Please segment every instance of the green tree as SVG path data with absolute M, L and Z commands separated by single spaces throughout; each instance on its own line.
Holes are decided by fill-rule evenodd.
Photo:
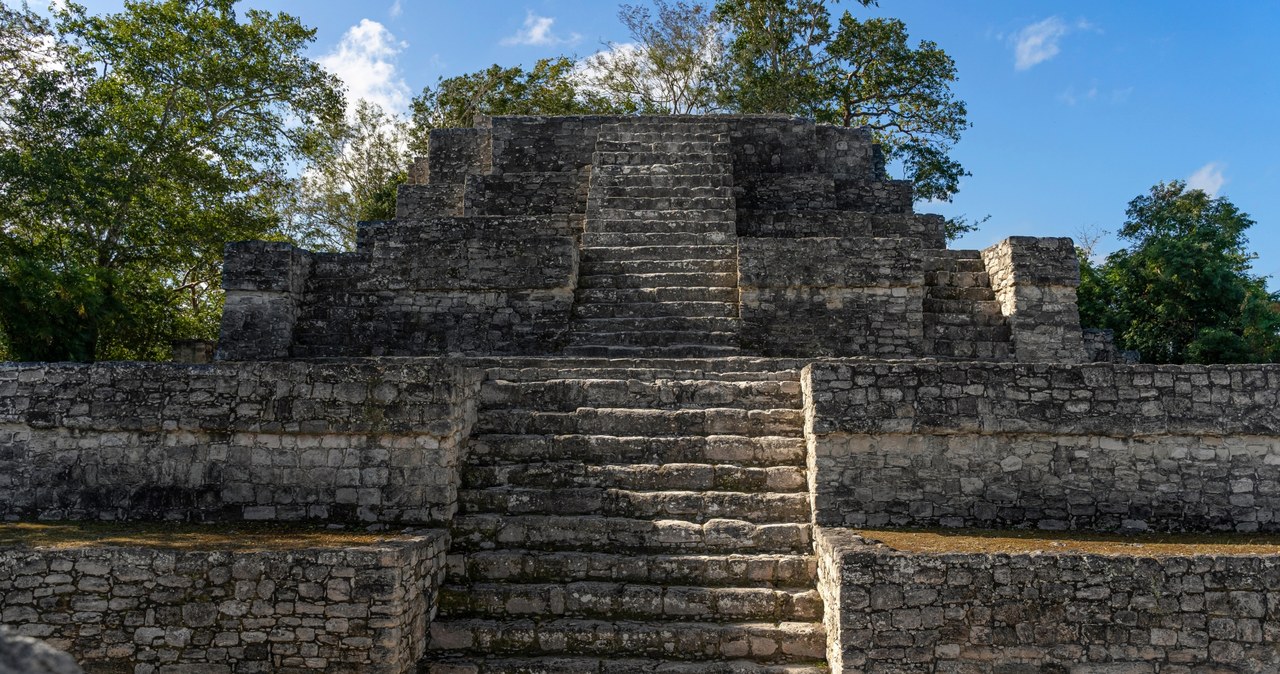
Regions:
M 845 11 L 834 24 L 825 0 L 719 0 L 715 14 L 727 24 L 730 35 L 720 91 L 726 106 L 744 113 L 784 113 L 811 116 L 822 122 L 870 128 L 889 160 L 900 162 L 906 176 L 913 182 L 917 198 L 947 200 L 956 193 L 965 170 L 949 153 L 968 125 L 966 105 L 950 91 L 958 76 L 954 61 L 935 43 L 923 40 L 912 46 L 904 23 L 895 19 L 872 18 L 860 21 Z M 875 4 L 872 0 L 858 0 L 864 6 Z
M 56 63 L 27 69 L 0 106 L 0 225 L 0 321 L 14 358 L 28 359 L 163 358 L 173 337 L 213 337 L 220 305 L 218 281 L 223 245 L 228 241 L 279 236 L 276 196 L 284 187 L 287 165 L 320 149 L 320 122 L 341 116 L 342 96 L 335 79 L 302 54 L 315 34 L 291 16 L 254 10 L 237 13 L 235 0 L 127 0 L 121 13 L 93 16 L 74 2 L 58 12 L 45 37 L 22 31 L 52 48 Z
M 411 149 L 418 154 L 425 153 L 427 134 L 431 128 L 471 127 L 478 115 L 543 115 L 618 114 L 636 111 L 635 107 L 621 105 L 583 87 L 577 63 L 564 56 L 539 60 L 530 71 L 518 66 L 505 68 L 496 64 L 484 70 L 439 80 L 434 87 L 428 87 L 412 101 L 411 108 L 414 138 Z
M 627 44 L 608 43 L 608 49 L 588 58 L 585 63 L 585 86 L 590 90 L 598 92 L 622 107 L 633 107 L 645 114 L 692 114 L 717 110 L 716 80 L 719 76 L 724 46 L 720 26 L 707 6 L 680 0 L 674 3 L 654 0 L 655 14 L 648 6 L 621 4 L 618 17 L 629 32 L 632 42 Z
M 1204 362 L 1272 362 L 1280 359 L 1280 297 L 1266 291 L 1265 279 L 1252 275 L 1245 232 L 1256 223 L 1226 198 L 1214 198 L 1179 181 L 1159 184 L 1130 202 L 1120 236 L 1132 244 L 1110 255 L 1102 266 L 1082 260 L 1081 317 L 1086 325 L 1115 329 L 1121 347 L 1139 351 L 1146 362 L 1165 363 Z
M 324 132 L 328 140 L 323 152 L 317 153 L 295 181 L 293 195 L 286 206 L 285 227 L 291 238 L 312 249 L 329 250 L 349 250 L 354 247 L 357 221 L 394 219 L 397 187 L 407 180 L 409 129 L 408 122 L 370 102 L 362 100 L 357 103 L 352 119 L 331 121 Z

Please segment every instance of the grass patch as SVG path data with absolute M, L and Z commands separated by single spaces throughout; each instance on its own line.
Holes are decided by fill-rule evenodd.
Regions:
M 1145 556 L 1237 555 L 1280 555 L 1280 534 L 1158 534 L 1154 533 L 1116 534 L 1085 532 L 1056 532 L 1025 530 L 940 529 L 920 530 L 878 530 L 865 529 L 856 531 L 864 538 L 879 542 L 897 551 L 923 553 L 995 553 L 1018 554 L 1038 553 L 1061 554 L 1085 553 L 1090 554 Z
M 397 534 L 386 532 L 374 533 L 327 528 L 315 525 L 241 522 L 205 524 L 156 522 L 9 522 L 0 524 L 0 548 L 37 548 L 70 549 L 101 546 L 136 547 L 190 551 L 281 551 L 305 548 L 336 548 L 368 545 L 395 538 Z

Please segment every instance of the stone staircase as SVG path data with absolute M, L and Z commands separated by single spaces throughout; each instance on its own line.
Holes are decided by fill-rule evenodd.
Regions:
M 637 121 L 602 126 L 595 146 L 581 253 L 581 268 L 566 354 L 582 356 L 671 357 L 738 354 L 739 333 L 735 213 L 729 133 L 723 122 L 675 120 Z
M 1002 361 L 1012 359 L 1010 328 L 992 289 L 986 267 L 978 250 L 931 250 L 924 262 L 926 288 L 923 301 L 924 341 L 924 354 L 933 356 Z
M 821 599 L 817 592 L 806 481 L 800 386 L 797 371 L 712 373 L 701 370 L 602 366 L 570 369 L 553 365 L 489 368 L 464 473 L 447 578 L 422 669 L 428 674 L 551 673 L 708 673 L 813 674 L 826 671 Z

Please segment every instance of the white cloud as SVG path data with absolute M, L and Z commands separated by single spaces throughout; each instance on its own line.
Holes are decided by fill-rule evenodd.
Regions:
M 1057 42 L 1071 30 L 1061 18 L 1054 16 L 1022 28 L 1013 37 L 1015 45 L 1015 69 L 1026 70 L 1057 55 L 1061 51 Z
M 1187 188 L 1192 189 L 1200 189 L 1212 197 L 1216 197 L 1227 181 L 1224 175 L 1226 165 L 1221 162 L 1211 161 L 1200 168 L 1187 178 Z
M 513 35 L 503 39 L 500 43 L 504 46 L 549 46 L 577 44 L 581 39 L 581 35 L 573 33 L 567 38 L 561 38 L 552 32 L 555 18 L 538 16 L 531 11 L 527 14 L 522 28 Z
M 1061 50 L 1059 44 L 1062 38 L 1073 31 L 1082 30 L 1101 32 L 1098 28 L 1086 20 L 1080 19 L 1073 24 L 1069 24 L 1058 16 L 1053 16 L 1036 23 L 1025 26 L 1014 34 L 1011 39 L 1014 44 L 1016 70 L 1023 71 L 1057 56 Z
M 360 23 L 350 28 L 333 51 L 319 59 L 319 63 L 327 70 L 342 79 L 348 87 L 348 110 L 353 110 L 357 101 L 364 99 L 376 104 L 389 112 L 401 112 L 408 107 L 410 91 L 394 60 L 407 44 L 398 40 L 383 24 L 364 18 Z
M 402 0 L 395 0 L 388 12 L 390 17 L 395 18 L 399 17 L 403 13 L 403 9 Z

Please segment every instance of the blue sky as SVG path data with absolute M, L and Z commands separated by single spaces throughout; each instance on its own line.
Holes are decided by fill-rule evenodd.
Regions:
M 918 211 L 992 217 L 979 231 L 956 242 L 953 247 L 981 248 L 1011 234 L 1074 237 L 1086 228 L 1114 232 L 1123 221 L 1126 203 L 1160 180 L 1182 179 L 1229 198 L 1258 221 L 1250 236 L 1257 273 L 1270 276 L 1272 289 L 1280 288 L 1280 114 L 1280 63 L 1273 36 L 1280 24 L 1280 3 L 1259 1 L 1210 3 L 1175 0 L 1160 2 L 993 0 L 882 0 L 878 9 L 864 10 L 852 2 L 836 3 L 860 15 L 883 14 L 904 19 L 913 38 L 933 40 L 956 59 L 960 80 L 955 90 L 968 104 L 972 126 L 954 152 L 971 173 L 952 204 L 919 204 Z M 560 0 L 369 0 L 360 3 L 292 0 L 247 0 L 242 6 L 289 12 L 319 30 L 313 54 L 344 77 L 353 91 L 395 108 L 439 77 L 472 71 L 496 63 L 512 66 L 563 53 L 588 56 L 608 41 L 627 41 L 613 2 Z M 121 0 L 80 0 L 94 12 L 118 10 Z M 1105 253 L 1121 245 L 1114 237 L 1103 237 L 1098 248 Z

